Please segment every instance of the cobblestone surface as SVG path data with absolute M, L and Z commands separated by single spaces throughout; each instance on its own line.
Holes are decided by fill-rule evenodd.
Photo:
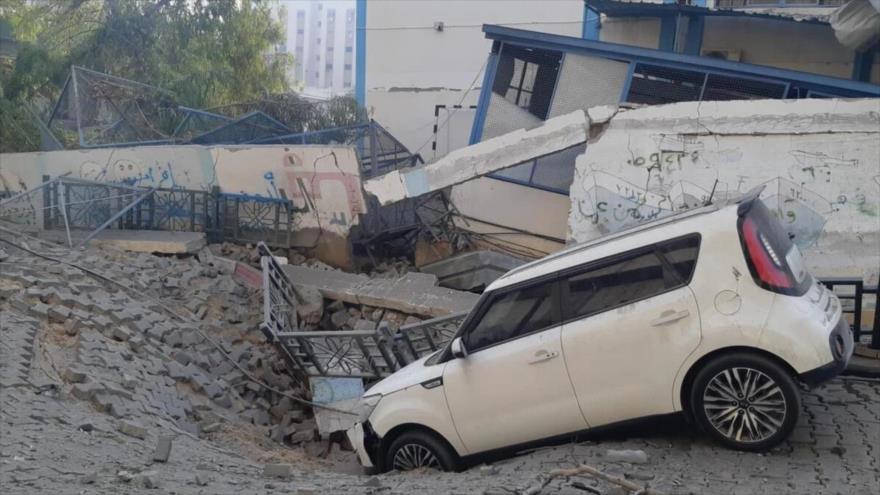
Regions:
M 268 438 L 272 425 L 253 424 L 250 403 L 265 400 L 245 384 L 224 379 L 232 371 L 193 329 L 172 320 L 145 300 L 138 300 L 76 270 L 5 248 L 10 257 L 0 264 L 0 487 L 5 494 L 60 493 L 83 494 L 150 493 L 203 494 L 282 493 L 460 493 L 464 494 L 523 493 L 615 493 L 609 485 L 584 477 L 554 480 L 542 488 L 542 475 L 550 470 L 585 463 L 669 493 L 756 494 L 875 494 L 880 482 L 880 380 L 838 378 L 804 395 L 804 412 L 792 437 L 776 450 L 764 455 L 735 452 L 716 446 L 680 419 L 660 419 L 590 437 L 586 441 L 539 449 L 459 473 L 390 473 L 372 477 L 356 474 L 353 454 L 336 450 L 325 460 L 314 455 L 325 447 L 319 443 L 281 444 Z M 632 465 L 605 458 L 607 450 L 635 450 L 645 451 L 648 463 Z M 150 272 L 127 267 L 114 268 L 132 283 L 146 289 L 156 284 Z M 290 477 L 264 478 L 265 464 L 291 464 Z M 99 265 L 103 257 L 90 251 L 75 254 L 61 250 L 55 254 Z M 153 460 L 161 437 L 173 441 L 166 463 Z M 313 424 L 284 422 L 303 438 L 307 438 Z M 184 273 L 170 285 L 190 285 L 196 279 Z M 229 350 L 242 362 L 252 360 L 240 346 Z M 220 334 L 224 326 L 208 317 L 203 327 L 217 326 Z M 195 309 L 204 303 L 190 302 Z

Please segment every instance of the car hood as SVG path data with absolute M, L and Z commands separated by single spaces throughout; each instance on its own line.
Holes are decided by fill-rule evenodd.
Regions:
M 433 354 L 425 357 L 413 362 L 370 387 L 364 395 L 367 396 L 378 394 L 386 395 L 424 382 L 441 376 L 444 368 L 444 364 L 430 365 L 426 366 L 425 363 Z

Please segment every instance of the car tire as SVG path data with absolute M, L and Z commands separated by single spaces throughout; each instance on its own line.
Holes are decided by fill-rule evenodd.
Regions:
M 733 449 L 755 452 L 767 451 L 785 439 L 796 425 L 801 408 L 800 394 L 796 383 L 787 371 L 774 361 L 763 356 L 747 353 L 735 353 L 722 356 L 711 361 L 697 373 L 690 391 L 691 414 L 701 429 L 723 444 Z
M 403 433 L 392 442 L 385 455 L 385 469 L 391 470 L 405 471 L 422 468 L 430 468 L 448 471 L 455 471 L 458 467 L 458 461 L 457 456 L 447 444 L 435 435 L 425 431 L 414 430 Z

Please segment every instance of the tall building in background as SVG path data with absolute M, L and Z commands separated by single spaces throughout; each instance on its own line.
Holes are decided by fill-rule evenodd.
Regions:
M 286 43 L 282 50 L 293 55 L 295 64 L 290 76 L 294 84 L 301 87 L 301 91 L 305 96 L 326 97 L 351 93 L 354 89 L 355 41 L 355 0 L 329 0 L 325 1 L 303 0 L 280 0 L 278 18 L 286 28 Z

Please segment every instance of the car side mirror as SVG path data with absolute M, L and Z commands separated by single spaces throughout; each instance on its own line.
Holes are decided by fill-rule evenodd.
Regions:
M 467 351 L 462 341 L 461 337 L 456 337 L 452 342 L 450 346 L 450 350 L 453 357 L 457 359 L 462 359 L 467 357 Z

